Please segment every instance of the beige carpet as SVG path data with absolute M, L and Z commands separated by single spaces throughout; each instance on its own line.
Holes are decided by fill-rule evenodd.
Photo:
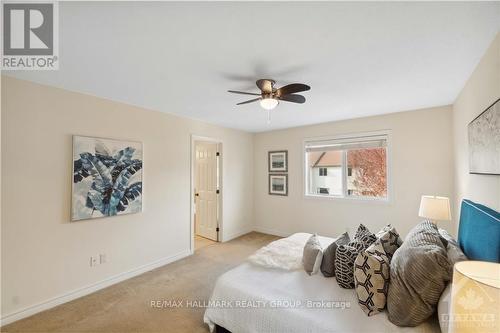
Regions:
M 151 307 L 151 300 L 195 300 L 208 300 L 217 277 L 226 271 L 238 265 L 257 249 L 278 238 L 278 237 L 253 232 L 228 242 L 203 246 L 196 250 L 194 255 L 112 286 L 92 294 L 11 324 L 2 328 L 1 332 L 152 332 L 209 332 L 203 321 L 204 308 L 175 308 L 157 309 Z
M 203 247 L 216 244 L 217 242 L 214 241 L 197 235 L 195 235 L 195 251 Z

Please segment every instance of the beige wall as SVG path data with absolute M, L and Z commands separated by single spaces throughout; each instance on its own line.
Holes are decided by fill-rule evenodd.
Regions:
M 455 186 L 456 190 L 455 205 L 456 211 L 454 216 L 458 216 L 459 204 L 462 199 L 466 198 L 488 206 L 500 212 L 500 176 L 492 175 L 481 175 L 469 174 L 468 145 L 468 139 L 467 124 L 500 97 L 500 33 L 499 33 L 474 71 L 456 100 L 453 106 L 453 140 L 455 160 Z
M 151 111 L 102 99 L 2 76 L 2 259 L 2 317 L 28 307 L 156 261 L 189 254 L 190 245 L 190 134 L 219 138 L 223 140 L 224 194 L 223 205 L 224 221 L 223 236 L 225 240 L 252 229 L 253 215 L 253 135 L 163 113 Z M 144 184 L 143 213 L 70 223 L 72 139 L 73 134 L 142 141 L 144 149 Z M 90 268 L 89 257 L 106 252 L 108 263 Z
M 470 198 L 500 211 L 500 176 L 468 175 L 467 124 L 500 96 L 500 36 L 499 34 L 452 106 L 335 122 L 256 134 L 227 129 L 192 120 L 2 76 L 1 156 L 2 188 L 1 207 L 2 317 L 155 262 L 159 263 L 188 254 L 190 246 L 190 179 L 189 170 L 191 134 L 220 138 L 223 142 L 223 212 L 224 218 L 223 239 L 228 239 L 253 229 L 281 235 L 304 231 L 333 236 L 348 230 L 352 233 L 360 222 L 375 231 L 386 223 L 392 223 L 404 235 L 420 220 L 417 214 L 421 194 L 432 194 L 455 197 L 452 203 L 454 222 L 441 225 L 452 232 L 456 232 L 459 203 L 462 198 Z M 70 223 L 71 171 L 71 138 L 75 134 L 135 140 L 144 143 L 144 196 L 142 213 L 98 220 Z M 303 139 L 308 138 L 389 129 L 392 134 L 391 165 L 391 199 L 390 203 L 305 198 L 303 184 Z M 289 197 L 268 195 L 267 151 L 289 149 Z M 106 253 L 108 263 L 93 268 L 89 267 L 89 256 Z
M 363 223 L 375 232 L 386 223 L 392 223 L 400 233 L 406 234 L 419 220 L 418 211 L 421 194 L 429 194 L 453 197 L 453 164 L 451 134 L 451 107 L 443 107 L 335 122 L 257 134 L 254 141 L 255 203 L 255 222 L 257 230 L 283 235 L 304 231 L 333 236 L 348 230 L 352 233 L 359 223 Z M 304 198 L 303 175 L 303 142 L 305 138 L 382 130 L 392 130 L 391 170 L 390 175 L 392 182 L 391 203 L 338 199 Z M 287 149 L 289 153 L 289 196 L 285 197 L 268 195 L 267 151 Z M 444 226 L 448 229 L 453 230 L 451 223 Z

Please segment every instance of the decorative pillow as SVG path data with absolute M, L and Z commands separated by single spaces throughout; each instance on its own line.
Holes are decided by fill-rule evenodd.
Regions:
M 400 247 L 403 242 L 399 234 L 394 227 L 389 224 L 376 234 L 376 236 L 380 241 L 383 247 L 390 262 L 396 250 Z
M 369 231 L 363 224 L 360 224 L 355 234 L 354 239 L 359 241 L 364 244 L 366 248 L 372 244 L 377 238 L 374 234 Z
M 390 265 L 390 282 L 387 300 L 388 317 L 391 322 L 399 326 L 416 326 L 422 323 L 435 312 L 438 301 L 446 285 L 450 279 L 450 264 L 448 260 L 446 251 L 436 226 L 428 221 L 424 221 L 412 229 L 399 249 L 395 252 Z
M 382 312 L 386 305 L 386 301 L 389 285 L 389 259 L 385 252 L 383 245 L 379 239 L 364 251 L 359 253 L 355 261 L 354 272 L 354 276 L 355 286 L 359 304 L 365 313 L 369 316 Z
M 447 256 L 450 263 L 450 280 L 453 273 L 453 268 L 456 263 L 461 261 L 468 260 L 468 259 L 461 249 L 458 243 L 446 230 L 442 229 L 438 229 L 440 236 L 446 240 L 447 244 L 446 246 Z
M 438 230 L 440 237 L 446 241 L 446 246 L 448 243 L 452 243 L 453 246 L 459 247 L 458 243 L 454 238 L 454 237 L 449 234 L 445 229 L 439 228 Z
M 468 260 L 468 259 L 462 251 L 459 246 L 454 246 L 453 244 L 449 243 L 448 242 L 447 249 L 447 256 L 450 263 L 450 274 L 452 274 L 455 263 L 462 261 Z
M 375 235 L 370 232 L 365 226 L 361 224 L 356 232 L 354 240 L 345 245 L 339 245 L 336 250 L 335 267 L 335 276 L 338 283 L 342 288 L 350 289 L 354 288 L 354 262 L 359 252 L 364 251 L 369 246 L 376 241 Z
M 326 277 L 333 277 L 335 274 L 335 262 L 336 250 L 339 245 L 344 245 L 349 244 L 350 238 L 347 232 L 338 237 L 335 241 L 331 243 L 328 247 L 323 253 L 323 257 L 321 265 L 321 270 L 322 274 Z
M 392 227 L 391 224 L 388 224 L 386 225 L 379 231 L 374 235 L 378 238 L 379 238 L 384 234 L 389 231 Z
M 323 255 L 322 248 L 318 236 L 315 234 L 309 238 L 304 247 L 303 254 L 303 263 L 305 271 L 310 275 L 316 274 L 320 267 Z

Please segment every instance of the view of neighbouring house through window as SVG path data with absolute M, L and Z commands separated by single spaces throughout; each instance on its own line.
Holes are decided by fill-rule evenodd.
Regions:
M 317 151 L 306 154 L 310 170 L 309 174 L 310 186 L 310 194 L 336 195 L 338 196 L 342 195 L 342 151 Z
M 333 197 L 386 198 L 388 194 L 387 167 L 387 135 L 379 135 L 375 136 L 350 138 L 306 143 L 306 195 L 329 196 Z

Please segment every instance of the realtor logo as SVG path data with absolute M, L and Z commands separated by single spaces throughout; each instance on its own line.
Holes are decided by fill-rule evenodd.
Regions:
M 57 2 L 39 2 L 35 3 L 15 2 L 2 2 L 3 33 L 2 56 L 2 70 L 51 70 L 58 69 L 58 47 Z

